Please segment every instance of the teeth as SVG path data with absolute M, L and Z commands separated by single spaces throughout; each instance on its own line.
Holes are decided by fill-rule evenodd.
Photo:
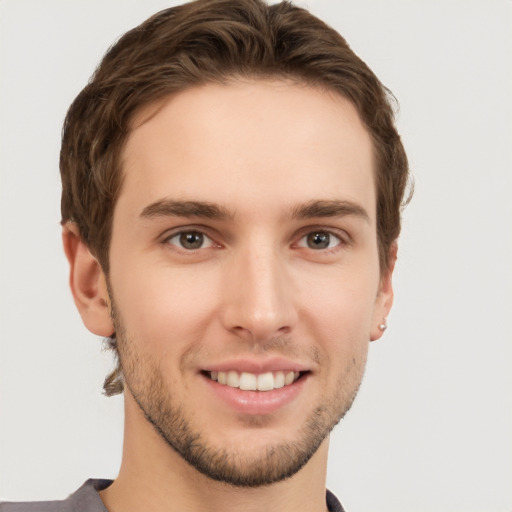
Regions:
M 238 374 L 236 371 L 229 371 L 227 374 L 226 383 L 228 386 L 233 387 L 239 387 L 240 381 Z
M 266 391 L 274 389 L 274 378 L 273 373 L 269 372 L 267 373 L 258 375 L 257 380 L 257 389 L 261 391 Z
M 274 376 L 274 388 L 277 389 L 283 387 L 285 384 L 285 377 L 283 372 L 276 372 L 276 374 Z
M 300 373 L 291 371 L 287 372 L 280 371 L 274 372 L 269 372 L 262 374 L 254 374 L 247 372 L 238 373 L 237 371 L 231 370 L 227 372 L 220 371 L 218 372 L 208 372 L 211 379 L 225 385 L 243 390 L 256 391 L 267 391 L 284 387 L 293 383 L 300 375 Z
M 240 389 L 245 390 L 257 390 L 257 378 L 255 374 L 247 373 L 248 372 L 243 372 L 240 376 L 239 385 Z

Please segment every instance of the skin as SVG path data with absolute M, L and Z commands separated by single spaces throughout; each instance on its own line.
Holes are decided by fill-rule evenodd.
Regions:
M 154 510 L 325 510 L 325 477 L 329 432 L 350 407 L 362 379 L 369 342 L 382 336 L 379 327 L 392 304 L 391 276 L 396 256 L 396 245 L 391 248 L 389 269 L 379 269 L 376 230 L 376 197 L 371 139 L 350 102 L 340 96 L 292 82 L 254 80 L 192 88 L 140 111 L 123 152 L 124 183 L 114 212 L 108 280 L 71 223 L 64 228 L 64 244 L 71 267 L 71 289 L 85 325 L 96 334 L 109 337 L 115 329 L 125 378 L 125 435 L 122 466 L 117 480 L 100 494 L 109 511 Z M 292 397 L 268 413 L 234 406 L 205 374 L 206 369 L 251 364 L 265 372 L 270 364 L 299 366 L 302 372 Z M 215 467 L 200 472 L 179 453 L 189 447 L 193 435 Z M 238 484 L 222 482 L 228 470 L 239 478 Z M 184 235 L 198 245 L 195 249 L 183 245 Z

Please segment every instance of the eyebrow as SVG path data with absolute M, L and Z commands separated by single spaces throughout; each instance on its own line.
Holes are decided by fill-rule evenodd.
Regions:
M 361 218 L 370 224 L 370 217 L 367 211 L 360 205 L 351 201 L 341 200 L 314 200 L 299 206 L 292 209 L 291 214 L 291 219 L 306 219 L 318 217 L 334 217 L 355 216 Z
M 234 214 L 230 212 L 225 208 L 214 203 L 199 201 L 179 201 L 166 199 L 162 199 L 151 204 L 144 208 L 140 215 L 141 218 L 151 219 L 161 217 L 168 217 L 172 216 L 185 217 L 197 217 L 221 220 L 225 220 L 233 218 Z
M 182 201 L 166 199 L 162 199 L 155 202 L 144 208 L 140 215 L 141 218 L 150 219 L 161 217 L 194 217 L 221 220 L 226 220 L 233 219 L 235 215 L 226 208 L 215 203 L 200 201 Z M 303 204 L 299 205 L 292 208 L 289 214 L 290 219 L 303 219 L 336 217 L 353 216 L 360 217 L 370 224 L 370 218 L 366 210 L 361 206 L 353 202 L 344 200 L 313 200 Z

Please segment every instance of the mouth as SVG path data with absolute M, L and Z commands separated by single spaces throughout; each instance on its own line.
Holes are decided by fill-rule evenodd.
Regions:
M 263 392 L 283 388 L 289 386 L 297 381 L 308 372 L 284 371 L 267 372 L 258 374 L 247 372 L 239 372 L 235 370 L 228 371 L 202 371 L 203 375 L 216 382 L 222 385 L 233 388 L 237 388 L 244 391 L 259 391 Z

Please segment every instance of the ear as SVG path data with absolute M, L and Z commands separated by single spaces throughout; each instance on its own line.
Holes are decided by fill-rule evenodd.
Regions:
M 70 266 L 70 273 L 69 282 L 74 301 L 84 324 L 90 332 L 107 338 L 115 332 L 110 316 L 110 303 L 106 283 L 106 278 L 100 265 L 82 239 L 77 224 L 68 221 L 63 227 L 62 235 L 64 250 Z
M 397 243 L 395 240 L 391 246 L 389 251 L 388 266 L 382 273 L 380 281 L 379 288 L 375 304 L 370 337 L 370 341 L 376 341 L 382 336 L 386 327 L 382 328 L 382 326 L 386 326 L 386 319 L 392 307 L 394 294 L 393 295 L 392 277 L 397 257 Z

